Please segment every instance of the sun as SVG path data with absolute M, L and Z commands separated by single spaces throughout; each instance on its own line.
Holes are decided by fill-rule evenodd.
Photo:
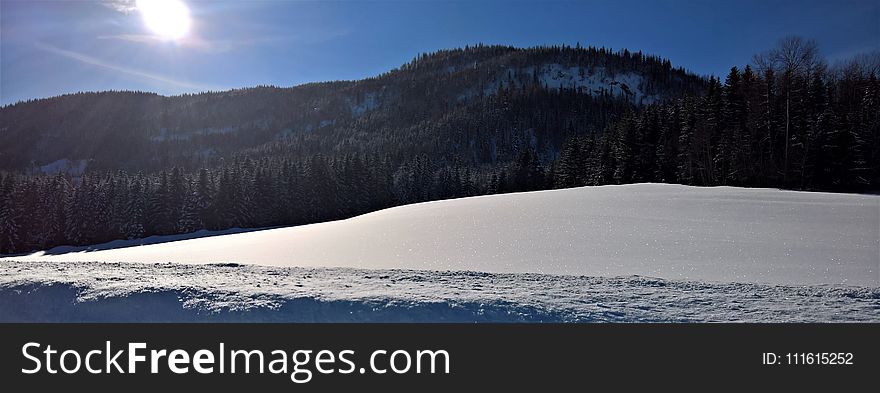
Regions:
M 136 6 L 142 15 L 145 25 L 153 32 L 160 37 L 167 40 L 177 40 L 183 38 L 188 34 L 191 22 L 189 14 L 189 10 L 183 2 L 178 0 L 136 0 Z

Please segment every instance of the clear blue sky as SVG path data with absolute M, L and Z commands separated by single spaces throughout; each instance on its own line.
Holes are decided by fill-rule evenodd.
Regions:
M 183 0 L 189 8 L 191 26 L 187 35 L 177 40 L 162 40 L 146 25 L 133 0 L 83 1 L 0 1 L 0 100 L 3 104 L 70 92 L 116 89 L 153 91 L 164 95 L 267 84 L 289 86 L 314 81 L 357 79 L 378 74 L 412 59 L 418 53 L 479 43 L 525 46 L 566 43 L 623 48 L 659 54 L 697 73 L 722 75 L 732 66 L 748 63 L 753 53 L 770 48 L 781 36 L 798 35 L 817 40 L 823 53 L 831 61 L 862 52 L 880 49 L 880 0 L 717 1 L 675 0 L 640 1 L 622 0 L 565 2 L 511 1 L 351 1 L 347 2 L 243 1 L 228 2 Z

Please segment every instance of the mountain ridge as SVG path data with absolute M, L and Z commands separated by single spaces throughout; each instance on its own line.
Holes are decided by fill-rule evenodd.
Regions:
M 378 76 L 355 81 L 333 81 L 312 83 L 291 87 L 264 86 L 166 97 L 146 92 L 95 92 L 71 94 L 9 105 L 0 109 L 3 127 L 0 142 L 15 142 L 15 146 L 0 151 L 0 170 L 36 169 L 62 159 L 99 161 L 88 165 L 98 170 L 135 169 L 142 167 L 153 170 L 192 163 L 184 162 L 161 163 L 156 145 L 137 150 L 152 150 L 150 158 L 132 148 L 115 156 L 108 156 L 97 149 L 97 145 L 116 145 L 146 142 L 161 143 L 170 138 L 180 142 L 170 150 L 185 161 L 199 161 L 197 157 L 181 157 L 196 151 L 230 158 L 240 148 L 255 148 L 295 134 L 333 127 L 344 134 L 349 124 L 377 110 L 394 111 L 383 115 L 401 120 L 400 128 L 410 127 L 421 121 L 436 120 L 462 106 L 466 107 L 506 89 L 572 90 L 599 99 L 624 101 L 637 106 L 701 89 L 706 81 L 679 68 L 673 70 L 670 61 L 627 51 L 612 52 L 603 48 L 537 47 L 524 49 L 500 46 L 475 46 L 420 55 L 412 61 Z M 120 165 L 122 161 L 137 162 L 132 166 Z M 561 146 L 553 145 L 548 150 L 555 152 Z M 344 135 L 335 137 L 335 142 L 345 139 Z M 227 139 L 216 134 L 233 134 Z

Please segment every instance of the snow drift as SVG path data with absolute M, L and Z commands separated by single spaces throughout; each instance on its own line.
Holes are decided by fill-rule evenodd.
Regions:
M 550 274 L 613 277 L 637 275 L 668 279 L 794 285 L 836 284 L 864 286 L 880 286 L 880 197 L 872 195 L 838 194 L 724 187 L 706 188 L 661 184 L 589 187 L 447 200 L 397 207 L 341 221 L 216 236 L 132 247 L 73 252 L 54 251 L 4 259 L 12 261 L 62 261 L 219 263 L 225 262 L 294 267 L 334 267 Z

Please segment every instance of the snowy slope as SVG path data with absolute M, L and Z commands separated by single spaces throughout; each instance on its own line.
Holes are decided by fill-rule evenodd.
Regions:
M 98 251 L 32 255 L 3 259 L 9 261 L 66 261 L 215 263 L 228 262 L 278 266 L 473 271 L 500 273 L 542 273 L 601 277 L 646 276 L 666 279 L 794 285 L 837 284 L 880 287 L 880 197 L 871 195 L 835 194 L 721 187 L 704 188 L 659 184 L 593 187 L 479 197 L 425 203 L 393 208 L 341 221 Z

